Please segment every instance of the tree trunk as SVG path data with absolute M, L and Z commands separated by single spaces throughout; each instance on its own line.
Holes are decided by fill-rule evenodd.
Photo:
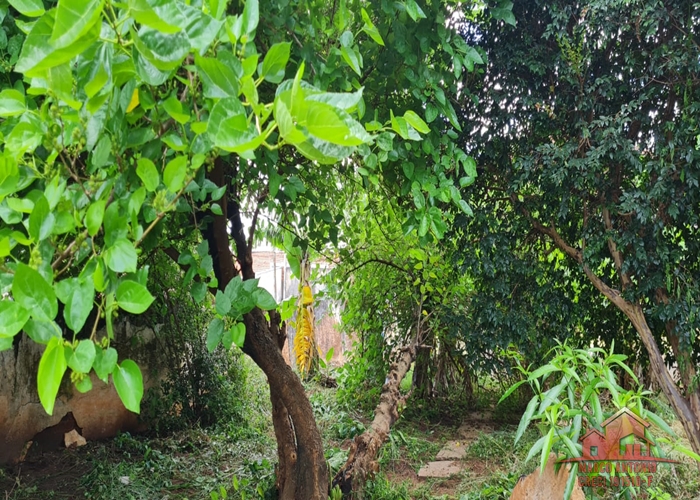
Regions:
M 286 333 L 279 325 L 279 317 L 274 311 L 270 311 L 268 320 L 262 310 L 255 308 L 244 316 L 246 333 L 243 351 L 260 367 L 267 377 L 270 388 L 273 422 L 278 448 L 277 486 L 280 500 L 322 500 L 328 497 L 329 475 L 323 451 L 321 436 L 318 430 L 310 403 L 299 378 L 285 362 L 281 351 Z M 221 202 L 223 215 L 209 214 L 214 221 L 201 231 L 208 240 L 212 256 L 219 289 L 223 291 L 232 278 L 240 273 L 243 280 L 254 279 L 251 242 L 255 227 L 254 217 L 249 239 L 247 238 L 242 224 L 238 204 L 225 200 L 238 198 L 235 192 L 231 197 L 227 192 Z M 227 166 L 220 157 L 207 176 L 218 186 L 228 185 Z M 238 264 L 237 270 L 230 248 L 230 236 L 234 239 Z M 229 220 L 231 224 L 231 236 L 228 231 Z
M 391 366 L 387 381 L 383 386 L 379 404 L 375 410 L 375 417 L 369 429 L 355 438 L 350 450 L 347 462 L 333 478 L 332 487 L 339 486 L 344 498 L 348 498 L 354 494 L 355 498 L 362 498 L 364 485 L 368 476 L 378 470 L 376 459 L 378 452 L 388 436 L 391 426 L 395 423 L 399 416 L 397 409 L 398 403 L 404 399 L 400 393 L 399 386 L 408 371 L 416 356 L 416 344 L 415 340 L 411 345 L 400 349 L 398 359 Z

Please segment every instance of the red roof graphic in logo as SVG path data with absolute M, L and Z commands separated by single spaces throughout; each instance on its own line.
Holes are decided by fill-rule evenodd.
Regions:
M 582 459 L 587 460 L 648 460 L 651 455 L 650 449 L 654 444 L 644 431 L 651 425 L 627 409 L 624 408 L 600 424 L 605 433 L 600 432 L 596 429 L 589 430 L 581 439 L 583 446 Z

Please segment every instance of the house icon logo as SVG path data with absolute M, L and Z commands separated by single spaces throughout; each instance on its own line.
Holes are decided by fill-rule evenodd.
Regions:
M 656 472 L 657 463 L 678 463 L 666 458 L 655 457 L 652 452 L 655 443 L 649 431 L 650 424 L 627 408 L 623 408 L 603 422 L 600 427 L 602 431 L 597 428 L 592 428 L 580 438 L 582 445 L 582 456 L 558 461 L 561 463 L 578 463 L 579 481 L 580 486 L 596 487 L 615 486 L 634 486 L 651 485 L 652 474 Z

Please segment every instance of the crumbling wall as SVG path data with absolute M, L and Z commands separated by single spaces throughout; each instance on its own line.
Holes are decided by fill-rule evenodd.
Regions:
M 0 352 L 0 464 L 11 462 L 18 458 L 26 443 L 43 430 L 58 423 L 71 411 L 86 440 L 94 440 L 114 436 L 119 431 L 139 431 L 140 425 L 137 415 L 127 410 L 121 402 L 112 383 L 106 384 L 92 374 L 93 390 L 83 394 L 77 391 L 70 382 L 68 372 L 64 377 L 56 402 L 53 415 L 48 415 L 40 403 L 37 391 L 37 368 L 45 346 L 32 341 L 23 333 L 11 350 Z M 126 321 L 115 326 L 115 338 L 113 344 L 119 352 L 120 360 L 130 358 L 137 362 L 143 374 L 145 389 L 156 385 L 160 379 L 158 375 L 159 368 L 157 343 L 154 331 L 149 328 L 134 328 Z

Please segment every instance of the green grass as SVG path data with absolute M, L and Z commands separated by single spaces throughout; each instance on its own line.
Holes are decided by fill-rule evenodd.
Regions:
M 276 460 L 276 447 L 270 419 L 270 405 L 264 375 L 251 363 L 245 406 L 247 425 L 204 429 L 194 428 L 161 439 L 123 434 L 111 440 L 91 443 L 84 447 L 45 456 L 19 467 L 0 469 L 0 484 L 5 490 L 4 500 L 63 499 L 86 498 L 98 500 L 145 499 L 168 500 L 231 499 L 274 499 L 274 464 Z M 471 401 L 445 400 L 417 404 L 411 401 L 392 430 L 378 457 L 379 471 L 367 484 L 366 497 L 375 500 L 448 500 L 507 499 L 521 475 L 535 470 L 537 460 L 525 461 L 529 449 L 540 436 L 533 427 L 514 445 L 516 430 L 509 407 L 503 412 L 497 409 L 490 424 L 497 430 L 478 434 L 468 445 L 465 471 L 451 478 L 419 480 L 416 473 L 424 463 L 433 460 L 446 441 L 462 439 L 457 430 L 475 408 L 477 401 L 493 401 L 493 397 L 484 396 Z M 307 382 L 306 387 L 323 438 L 329 467 L 333 474 L 344 464 L 352 439 L 368 427 L 371 415 L 337 403 L 336 390 Z M 665 492 L 674 500 L 695 500 L 700 487 L 700 474 L 690 460 L 680 454 L 671 454 L 672 458 L 682 461 L 683 465 L 660 467 L 654 479 L 662 499 Z M 657 411 L 673 423 L 672 415 L 660 398 Z M 609 492 L 602 500 L 612 500 L 615 496 Z M 676 421 L 673 429 L 681 430 Z

